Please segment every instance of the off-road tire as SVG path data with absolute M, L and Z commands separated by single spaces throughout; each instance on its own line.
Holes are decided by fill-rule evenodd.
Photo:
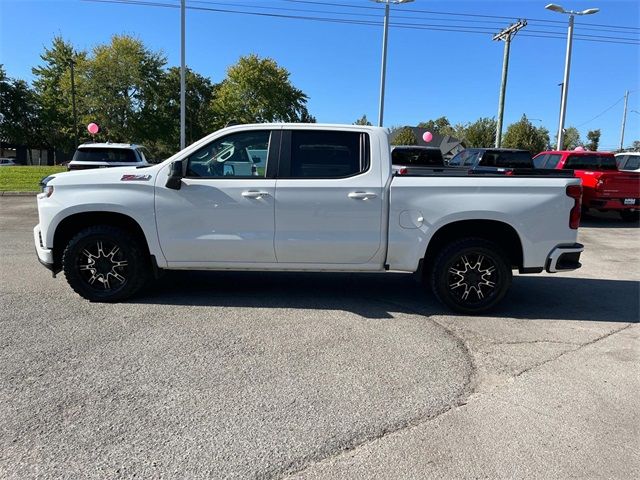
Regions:
M 495 243 L 479 238 L 467 238 L 455 241 L 441 250 L 434 261 L 430 279 L 431 287 L 434 294 L 439 301 L 452 310 L 460 313 L 474 315 L 486 312 L 496 306 L 505 296 L 511 284 L 512 278 L 512 273 L 508 257 Z M 467 293 L 466 300 L 463 296 Z
M 150 266 L 149 257 L 137 238 L 120 228 L 107 225 L 98 225 L 83 229 L 70 240 L 63 253 L 62 264 L 66 280 L 74 291 L 84 298 L 96 302 L 117 302 L 131 297 L 142 288 L 150 277 Z

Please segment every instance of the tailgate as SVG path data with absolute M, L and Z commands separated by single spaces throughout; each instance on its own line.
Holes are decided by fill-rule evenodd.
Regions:
M 601 174 L 596 189 L 600 196 L 614 198 L 640 198 L 640 174 L 631 172 L 609 172 Z

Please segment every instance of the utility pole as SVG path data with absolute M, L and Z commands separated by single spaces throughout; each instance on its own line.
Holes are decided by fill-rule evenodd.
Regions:
M 185 89 L 186 91 L 185 82 L 185 8 L 186 10 L 185 0 L 181 0 L 181 57 L 180 80 L 180 150 L 184 149 L 186 145 L 186 120 Z
M 389 13 L 390 7 L 389 2 L 385 2 L 385 12 L 383 32 L 382 60 L 379 102 L 378 126 L 382 127 L 383 125 L 384 101 L 386 69 L 387 47 Z
M 499 101 L 495 144 L 496 148 L 500 148 L 502 139 L 502 130 L 506 89 L 510 47 L 511 40 L 520 29 L 524 28 L 527 24 L 527 20 L 519 20 L 518 22 L 507 27 L 497 34 L 493 36 L 493 41 L 504 40 L 504 52 L 501 85 L 499 97 Z
M 625 93 L 625 97 L 623 114 L 622 121 L 621 133 L 620 144 L 619 149 L 622 150 L 623 148 L 624 136 L 626 123 L 627 109 L 629 91 L 627 90 Z
M 567 38 L 567 43 L 564 75 L 562 87 L 561 107 L 560 112 L 560 117 L 558 133 L 557 150 L 563 150 L 564 137 L 565 131 L 564 126 L 565 122 L 568 93 L 570 71 L 574 22 L 574 15 L 570 15 L 569 18 Z
M 75 81 L 74 70 L 75 62 L 72 56 L 70 60 L 70 74 L 71 84 L 72 106 L 72 111 L 74 126 L 73 130 L 74 134 L 75 147 L 77 148 L 78 144 L 78 131 L 77 126 L 78 128 L 76 105 L 76 100 Z

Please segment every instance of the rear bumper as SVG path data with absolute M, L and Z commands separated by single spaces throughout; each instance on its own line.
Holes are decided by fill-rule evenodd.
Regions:
M 583 205 L 588 208 L 593 208 L 603 210 L 613 210 L 617 211 L 624 210 L 640 210 L 640 198 L 633 198 L 633 203 L 625 202 L 625 198 L 592 198 L 590 199 L 583 199 Z
M 44 247 L 42 241 L 41 233 L 39 224 L 33 229 L 34 241 L 35 247 L 38 259 L 40 263 L 55 274 L 59 271 L 54 264 L 53 251 Z
M 547 272 L 552 273 L 575 270 L 581 267 L 580 256 L 584 249 L 584 245 L 577 243 L 570 245 L 559 245 L 551 251 L 547 259 L 545 268 Z

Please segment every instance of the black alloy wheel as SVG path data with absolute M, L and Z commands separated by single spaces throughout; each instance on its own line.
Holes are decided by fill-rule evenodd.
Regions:
M 431 278 L 432 290 L 439 300 L 454 311 L 467 314 L 478 314 L 488 311 L 500 302 L 506 294 L 511 284 L 512 274 L 508 258 L 497 245 L 483 239 L 469 238 L 456 241 L 442 250 L 435 261 Z
M 148 258 L 137 239 L 120 228 L 104 225 L 86 228 L 73 237 L 65 249 L 63 257 L 63 269 L 67 280 L 70 285 L 78 294 L 87 299 L 93 301 L 111 302 L 125 299 L 136 293 L 144 284 L 148 278 Z

